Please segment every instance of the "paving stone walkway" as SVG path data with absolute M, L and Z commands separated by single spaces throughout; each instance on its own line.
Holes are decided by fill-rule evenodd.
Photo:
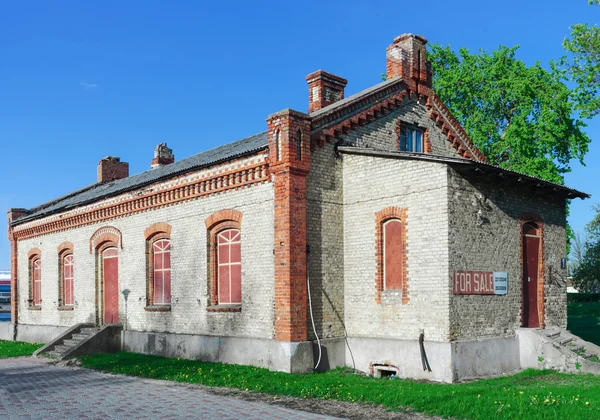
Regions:
M 0 359 L 0 418 L 5 419 L 159 419 L 333 419 L 330 417 L 241 399 L 210 394 L 201 390 L 160 381 L 105 374 L 84 369 L 73 369 L 57 367 L 35 358 L 16 358 L 12 359 Z

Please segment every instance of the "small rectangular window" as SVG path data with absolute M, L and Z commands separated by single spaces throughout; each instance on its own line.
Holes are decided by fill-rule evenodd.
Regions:
M 415 127 L 409 126 L 402 126 L 400 136 L 400 151 L 407 152 L 423 153 L 423 130 Z

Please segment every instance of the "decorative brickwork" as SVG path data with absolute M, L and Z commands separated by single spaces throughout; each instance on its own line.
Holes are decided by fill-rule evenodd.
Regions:
M 149 240 L 158 234 L 162 234 L 166 237 L 170 237 L 172 227 L 168 223 L 162 222 L 157 222 L 148 227 L 144 232 L 144 236 L 146 240 Z
M 306 252 L 307 240 L 307 228 L 306 177 L 310 168 L 310 122 L 307 115 L 291 110 L 285 110 L 270 116 L 268 120 L 270 150 L 274 152 L 275 135 L 279 131 L 282 159 L 270 167 L 274 178 L 274 195 L 275 203 L 274 226 L 275 281 L 275 340 L 286 342 L 299 342 L 307 340 Z M 302 133 L 301 153 L 298 157 L 296 142 L 298 132 Z M 270 155 L 270 162 L 277 161 Z
M 521 216 L 520 223 L 520 227 L 521 239 L 524 234 L 523 228 L 524 224 L 533 222 L 537 227 L 537 235 L 540 236 L 540 252 L 538 262 L 537 306 L 540 328 L 545 328 L 545 284 L 544 233 L 544 221 L 537 213 L 531 212 L 526 212 Z M 521 314 L 521 325 L 525 325 L 524 312 L 525 314 L 524 307 L 527 303 L 524 298 L 524 279 L 521 277 L 521 299 L 522 303 Z M 524 261 L 524 257 L 523 240 L 521 240 L 520 259 L 521 268 L 523 267 Z
M 408 294 L 408 252 L 407 248 L 408 240 L 408 221 L 406 208 L 392 207 L 388 207 L 375 214 L 376 224 L 376 288 L 377 292 L 376 299 L 377 303 L 381 304 L 381 294 L 384 290 L 385 279 L 384 268 L 384 262 L 385 258 L 384 251 L 384 226 L 386 222 L 396 219 L 401 221 L 402 225 L 401 235 L 402 251 L 398 257 L 401 261 L 402 275 L 402 285 L 400 290 L 402 291 L 402 304 L 407 304 L 410 300 Z
M 122 234 L 119 229 L 111 226 L 105 226 L 100 228 L 94 232 L 90 239 L 90 255 L 94 250 L 98 250 L 106 248 L 107 246 L 111 246 L 123 248 Z
M 145 193 L 141 192 L 141 196 L 137 196 L 114 203 L 107 204 L 84 212 L 76 212 L 71 215 L 65 215 L 61 218 L 53 218 L 15 226 L 13 230 L 15 235 L 19 240 L 65 230 L 73 228 L 106 221 L 120 217 L 127 216 L 148 210 L 160 208 L 192 199 L 212 195 L 229 190 L 235 190 L 248 186 L 269 181 L 267 162 L 261 161 L 241 167 L 237 167 L 228 171 L 221 171 L 205 178 L 175 185 L 167 189 Z
M 217 239 L 218 234 L 228 229 L 236 229 L 241 231 L 241 223 L 243 215 L 240 211 L 229 209 L 225 209 L 214 213 L 205 220 L 205 224 L 207 229 L 207 255 L 209 290 L 209 305 L 206 309 L 210 312 L 239 312 L 241 305 L 234 307 L 220 307 L 214 308 L 219 305 L 218 282 L 218 261 L 217 254 L 218 250 Z

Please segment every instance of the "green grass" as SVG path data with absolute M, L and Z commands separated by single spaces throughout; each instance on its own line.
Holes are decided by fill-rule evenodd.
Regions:
M 43 346 L 40 344 L 36 344 L 14 341 L 10 341 L 0 340 L 0 358 L 4 358 L 26 356 L 31 356 L 35 350 Z
M 527 370 L 515 375 L 461 384 L 436 384 L 405 380 L 378 379 L 346 373 L 340 369 L 324 373 L 308 374 L 287 374 L 254 367 L 203 362 L 193 360 L 173 359 L 130 353 L 118 353 L 113 355 L 100 354 L 81 358 L 84 367 L 121 374 L 222 387 L 227 387 L 270 394 L 309 398 L 331 399 L 354 402 L 380 404 L 391 409 L 406 407 L 425 413 L 458 418 L 481 419 L 501 418 L 506 419 L 587 419 L 600 418 L 600 377 L 584 374 L 561 374 L 551 371 Z
M 600 302 L 568 302 L 568 323 L 567 328 L 574 334 L 584 339 L 597 345 L 600 345 Z

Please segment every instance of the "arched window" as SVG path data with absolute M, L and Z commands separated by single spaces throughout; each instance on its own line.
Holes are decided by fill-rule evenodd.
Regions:
M 277 130 L 275 136 L 275 141 L 276 153 L 277 161 L 281 161 L 282 159 L 282 149 L 280 132 L 281 131 Z
M 31 262 L 32 270 L 32 291 L 31 302 L 32 306 L 41 306 L 42 301 L 41 288 L 41 280 L 42 282 L 41 273 L 41 258 L 37 257 L 34 257 Z
M 384 290 L 401 290 L 403 283 L 403 269 L 402 271 L 403 260 L 402 222 L 398 219 L 392 219 L 385 222 L 383 228 L 384 268 Z
M 61 260 L 62 264 L 61 276 L 62 288 L 61 298 L 62 302 L 62 306 L 74 306 L 74 261 L 73 254 L 69 254 L 64 255 Z
M 376 299 L 377 303 L 381 303 L 382 296 L 386 296 L 386 291 L 393 291 L 389 296 L 394 296 L 401 292 L 402 305 L 409 303 L 408 268 L 407 229 L 408 229 L 407 208 L 387 207 L 375 213 L 376 225 L 376 247 L 375 251 L 376 257 Z
M 164 222 L 159 222 L 153 224 L 145 230 L 147 262 L 147 295 L 146 310 L 151 311 L 169 311 L 172 298 L 171 290 L 172 278 L 172 264 L 171 260 L 172 244 L 170 236 L 172 228 L 170 225 Z
M 217 235 L 217 246 L 218 304 L 241 304 L 241 234 L 239 229 L 228 229 L 221 232 Z
M 296 140 L 296 159 L 298 160 L 302 160 L 302 134 L 300 130 L 297 131 Z
M 153 260 L 152 269 L 152 305 L 167 305 L 171 304 L 171 241 L 168 239 L 159 239 L 152 243 L 152 256 Z
M 207 310 L 211 312 L 241 312 L 242 294 L 242 272 L 241 249 L 241 223 L 243 214 L 237 210 L 225 209 L 214 213 L 204 221 L 207 229 L 208 261 L 208 286 L 210 301 Z

